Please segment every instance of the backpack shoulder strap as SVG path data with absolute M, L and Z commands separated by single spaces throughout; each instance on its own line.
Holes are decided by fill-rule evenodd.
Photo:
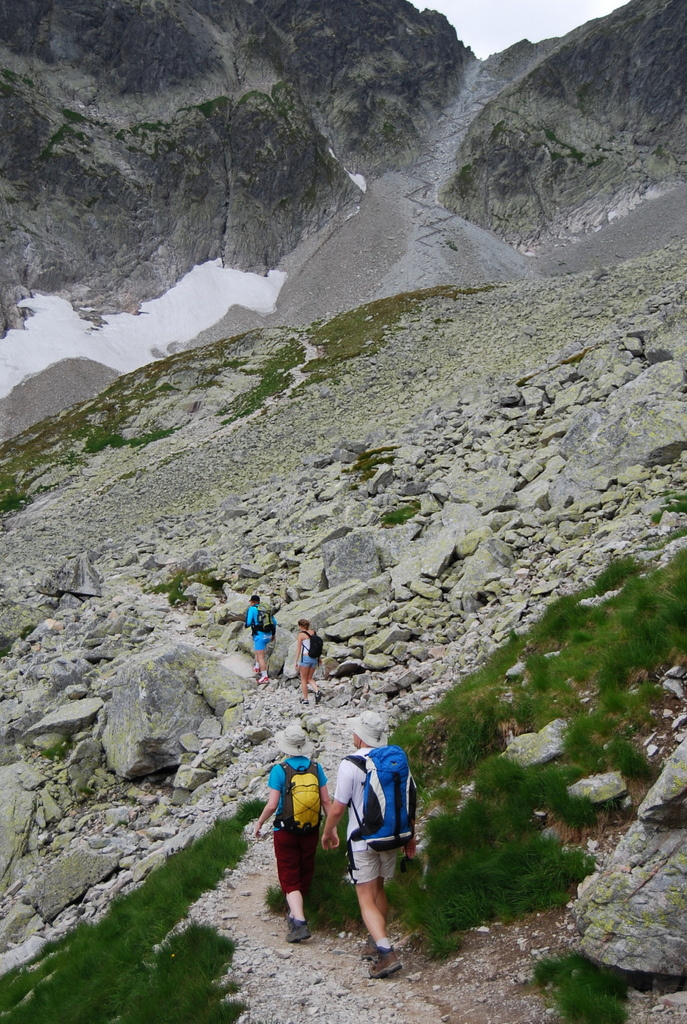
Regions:
M 361 755 L 349 755 L 344 758 L 344 760 L 349 761 L 362 771 L 366 773 L 366 768 L 365 757 Z

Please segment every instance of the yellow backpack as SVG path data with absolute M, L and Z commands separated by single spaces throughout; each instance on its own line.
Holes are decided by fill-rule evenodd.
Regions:
M 321 811 L 320 788 L 317 762 L 309 761 L 307 765 L 301 768 L 295 768 L 287 762 L 281 763 L 286 777 L 286 784 L 282 812 L 274 824 L 288 832 L 303 835 L 307 834 L 319 828 Z

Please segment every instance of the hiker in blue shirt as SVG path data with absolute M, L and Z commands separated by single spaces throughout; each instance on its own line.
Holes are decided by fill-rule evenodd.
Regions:
M 279 882 L 287 902 L 287 941 L 296 943 L 311 936 L 305 916 L 303 900 L 309 889 L 314 872 L 321 809 L 328 813 L 331 806 L 326 777 L 320 764 L 310 759 L 312 744 L 301 726 L 295 722 L 276 734 L 275 740 L 279 749 L 288 756 L 284 761 L 273 766 L 268 777 L 269 798 L 261 813 L 254 830 L 255 838 L 259 838 L 262 825 L 276 811 L 273 835 Z
M 254 670 L 258 676 L 257 682 L 261 684 L 267 684 L 269 680 L 266 649 L 273 639 L 276 629 L 276 621 L 267 606 L 261 603 L 259 595 L 253 595 L 250 599 L 250 603 L 246 613 L 245 626 L 251 628 L 256 661 Z

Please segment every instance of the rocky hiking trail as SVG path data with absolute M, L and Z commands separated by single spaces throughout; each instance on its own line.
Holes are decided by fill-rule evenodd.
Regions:
M 510 926 L 498 923 L 468 932 L 458 953 L 445 961 L 428 960 L 411 936 L 390 931 L 403 963 L 402 971 L 385 980 L 369 980 L 366 963 L 359 958 L 365 931 L 333 933 L 315 930 L 310 940 L 297 944 L 286 943 L 284 917 L 267 910 L 264 896 L 268 887 L 277 884 L 271 837 L 267 832 L 259 841 L 252 840 L 252 825 L 245 830 L 251 846 L 238 867 L 195 904 L 188 917 L 193 923 L 210 925 L 237 943 L 229 978 L 240 986 L 237 997 L 249 1005 L 239 1024 L 299 1024 L 315 1019 L 325 1019 L 331 1024 L 347 1024 L 362 1017 L 371 1022 L 413 1024 L 441 1021 L 445 1024 L 539 1024 L 559 1018 L 530 983 L 536 958 L 570 952 L 575 932 L 568 909 L 535 914 Z M 650 1018 L 654 1000 L 648 995 L 634 992 L 627 1024 L 643 1024 Z

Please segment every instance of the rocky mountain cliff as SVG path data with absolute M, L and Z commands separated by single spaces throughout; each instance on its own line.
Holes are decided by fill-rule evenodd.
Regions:
M 596 228 L 631 208 L 653 188 L 664 187 L 684 176 L 687 158 L 684 117 L 687 53 L 687 12 L 681 0 L 633 0 L 607 17 L 591 22 L 567 35 L 527 74 L 493 99 L 476 119 L 458 153 L 456 173 L 443 194 L 449 208 L 516 243 L 529 246 L 546 233 L 565 235 Z
M 202 0 L 174 4 L 118 2 L 109 4 L 29 2 L 17 19 L 15 4 L 0 3 L 0 122 L 3 139 L 0 172 L 3 229 L 1 327 L 19 323 L 15 302 L 32 291 L 57 292 L 101 310 L 128 308 L 165 290 L 196 263 L 220 256 L 232 267 L 266 269 L 359 194 L 338 159 L 379 169 L 404 163 L 415 152 L 420 126 L 458 86 L 471 55 L 442 16 L 417 10 L 406 2 L 290 3 Z

